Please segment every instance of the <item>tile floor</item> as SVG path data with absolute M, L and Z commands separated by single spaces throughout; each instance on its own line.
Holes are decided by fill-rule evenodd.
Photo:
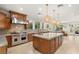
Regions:
M 54 53 L 57 54 L 78 54 L 79 52 L 79 36 L 70 36 L 62 38 L 64 39 L 62 46 Z M 40 52 L 36 51 L 32 46 L 32 42 L 30 42 L 25 44 L 19 45 L 14 47 L 8 48 L 8 54 L 40 54 Z

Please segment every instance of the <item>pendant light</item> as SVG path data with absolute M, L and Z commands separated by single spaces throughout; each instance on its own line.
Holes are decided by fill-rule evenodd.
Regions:
M 45 22 L 50 23 L 53 22 L 52 20 L 53 20 L 52 17 L 49 15 L 49 13 L 48 14 L 49 10 L 48 10 L 49 8 L 48 8 L 48 4 L 45 4 L 45 13 L 46 14 L 44 18 Z M 55 21 L 54 22 L 55 22 Z
M 45 20 L 45 22 L 50 22 L 48 21 L 52 19 L 51 18 L 48 14 L 48 4 L 44 5 L 46 6 L 45 11 L 46 9 L 46 14 L 44 18 Z
M 49 15 L 48 14 L 48 4 L 44 5 L 46 6 L 45 11 L 46 9 L 46 14 L 44 18 L 45 22 L 54 24 L 55 25 L 59 25 L 60 22 L 56 20 Z

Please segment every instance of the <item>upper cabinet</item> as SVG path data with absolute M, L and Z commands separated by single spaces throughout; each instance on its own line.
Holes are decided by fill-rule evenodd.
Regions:
M 0 29 L 9 29 L 11 24 L 9 16 L 9 12 L 3 9 L 0 9 Z
M 25 14 L 20 13 L 13 11 L 8 11 L 10 12 L 10 16 L 12 21 L 12 23 L 23 24 L 27 24 L 28 23 L 27 20 L 27 15 Z

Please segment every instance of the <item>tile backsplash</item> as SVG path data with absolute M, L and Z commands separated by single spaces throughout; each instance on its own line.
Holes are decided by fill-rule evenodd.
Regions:
M 0 30 L 0 35 L 3 34 L 5 34 L 9 32 L 8 30 Z
M 12 24 L 11 28 L 9 29 L 0 30 L 0 36 L 2 34 L 6 34 L 12 32 L 21 32 L 25 30 L 24 25 L 18 24 Z
M 18 24 L 13 24 L 11 27 L 11 29 L 9 29 L 9 32 L 20 32 L 24 30 L 25 30 L 24 25 Z

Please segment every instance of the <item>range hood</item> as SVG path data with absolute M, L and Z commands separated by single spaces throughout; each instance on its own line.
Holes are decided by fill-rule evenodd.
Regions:
M 28 22 L 26 21 L 24 21 L 20 19 L 18 19 L 13 16 L 12 19 L 12 23 L 15 24 L 28 24 Z

